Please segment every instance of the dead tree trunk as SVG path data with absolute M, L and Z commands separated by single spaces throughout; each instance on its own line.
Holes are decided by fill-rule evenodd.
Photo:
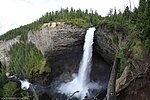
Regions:
M 107 93 L 106 97 L 107 99 L 105 100 L 115 100 L 116 98 L 115 90 L 116 78 L 117 70 L 119 66 L 120 62 L 120 58 L 117 58 L 117 54 L 116 54 L 114 62 L 111 73 L 108 85 Z

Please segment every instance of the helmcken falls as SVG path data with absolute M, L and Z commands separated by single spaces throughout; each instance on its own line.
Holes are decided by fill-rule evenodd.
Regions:
M 83 49 L 84 50 L 82 60 L 81 60 L 78 73 L 71 82 L 66 83 L 62 83 L 59 88 L 60 89 L 58 89 L 60 93 L 65 94 L 68 96 L 73 95 L 71 94 L 75 94 L 73 96 L 78 98 L 82 100 L 83 99 L 86 97 L 90 97 L 91 94 L 90 91 L 97 90 L 101 89 L 100 88 L 100 86 L 96 83 L 91 81 L 90 79 L 90 75 L 92 63 L 92 57 L 93 45 L 93 41 L 95 28 L 93 27 L 91 28 L 89 28 L 86 33 L 85 37 L 85 41 Z

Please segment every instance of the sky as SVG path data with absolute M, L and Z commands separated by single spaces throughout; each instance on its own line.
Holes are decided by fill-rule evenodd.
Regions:
M 1 35 L 12 29 L 16 28 L 22 25 L 28 24 L 36 20 L 46 13 L 47 12 L 53 11 L 60 10 L 60 8 L 64 8 L 68 7 L 69 8 L 74 7 L 72 8 L 77 9 L 79 8 L 83 10 L 88 9 L 97 10 L 98 13 L 102 16 L 106 16 L 111 8 L 113 9 L 115 8 L 122 11 L 125 7 L 130 5 L 129 1 L 131 1 L 131 8 L 138 7 L 139 0 L 0 0 L 0 35 Z

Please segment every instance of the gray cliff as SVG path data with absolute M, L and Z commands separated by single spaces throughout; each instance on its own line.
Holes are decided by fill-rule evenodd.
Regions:
M 40 30 L 34 31 L 29 31 L 28 36 L 28 41 L 31 42 L 36 45 L 37 48 L 41 51 L 44 56 L 46 52 L 48 52 L 52 54 L 56 52 L 57 51 L 62 51 L 66 49 L 71 49 L 67 47 L 75 46 L 83 44 L 84 40 L 85 31 L 86 31 L 85 29 L 77 27 L 78 26 L 67 25 L 62 23 L 58 23 L 58 24 L 54 22 L 53 23 L 52 22 L 50 26 L 49 24 L 51 23 L 47 23 L 42 26 Z
M 121 50 L 122 45 L 124 45 L 124 40 L 125 42 L 124 37 L 126 36 L 123 36 L 122 32 L 117 32 L 114 30 L 112 31 L 106 24 L 106 26 L 104 25 L 102 26 L 98 26 L 95 32 L 94 47 L 96 50 L 102 57 L 105 61 L 111 65 L 113 64 L 114 58 L 116 53 L 120 48 Z

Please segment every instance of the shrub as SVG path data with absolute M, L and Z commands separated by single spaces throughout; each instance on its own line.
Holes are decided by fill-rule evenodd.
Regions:
M 6 97 L 10 98 L 15 96 L 14 95 L 17 89 L 16 83 L 14 82 L 10 82 L 6 83 L 3 87 L 3 92 L 2 93 L 4 98 L 8 98 Z

